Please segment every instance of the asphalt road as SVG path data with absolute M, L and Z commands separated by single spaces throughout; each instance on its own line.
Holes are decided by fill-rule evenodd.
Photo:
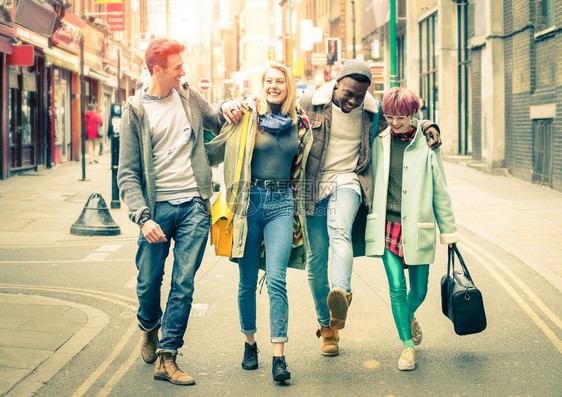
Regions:
M 288 288 L 290 309 L 289 342 L 286 346 L 286 356 L 293 379 L 282 386 L 271 380 L 271 345 L 269 341 L 268 299 L 266 287 L 258 298 L 258 340 L 260 369 L 246 372 L 241 367 L 244 339 L 240 332 L 236 299 L 238 276 L 237 266 L 226 259 L 215 257 L 210 248 L 197 275 L 193 309 L 178 365 L 197 380 L 196 386 L 182 387 L 153 380 L 153 366 L 143 363 L 139 351 L 140 332 L 136 324 L 135 266 L 133 260 L 136 249 L 135 239 L 111 238 L 92 238 L 77 242 L 43 245 L 0 246 L 0 282 L 3 292 L 43 295 L 91 306 L 108 314 L 109 322 L 98 335 L 38 392 L 36 396 L 141 396 L 168 395 L 217 396 L 222 395 L 245 396 L 283 395 L 296 396 L 429 396 L 561 396 L 562 339 L 562 294 L 526 265 L 480 236 L 461 228 L 463 243 L 459 246 L 477 285 L 483 293 L 489 326 L 481 335 L 455 336 L 451 322 L 441 314 L 439 283 L 446 268 L 446 246 L 440 246 L 435 263 L 431 266 L 429 293 L 417 315 L 424 333 L 423 343 L 416 349 L 416 371 L 400 372 L 396 364 L 402 347 L 392 320 L 386 278 L 381 260 L 360 258 L 355 261 L 352 283 L 354 295 L 346 327 L 341 333 L 340 356 L 328 358 L 320 355 L 320 340 L 314 335 L 317 327 L 312 300 L 304 271 L 289 269 Z M 170 280 L 164 278 L 164 300 Z

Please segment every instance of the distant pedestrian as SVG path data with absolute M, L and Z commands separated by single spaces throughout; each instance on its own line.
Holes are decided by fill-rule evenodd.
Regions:
M 360 59 L 345 61 L 336 80 L 325 84 L 315 91 L 305 94 L 300 103 L 311 122 L 313 141 L 306 167 L 306 177 L 308 182 L 305 187 L 307 237 L 309 245 L 307 261 L 308 279 L 315 305 L 320 328 L 316 333 L 317 337 L 322 337 L 321 355 L 334 356 L 339 354 L 339 331 L 345 326 L 348 310 L 352 300 L 351 281 L 354 255 L 363 255 L 364 247 L 364 234 L 367 210 L 372 206 L 371 143 L 374 135 L 382 132 L 388 125 L 379 110 L 376 101 L 368 91 L 372 80 L 371 70 L 368 63 Z M 437 147 L 442 143 L 435 125 L 426 120 L 423 130 L 427 135 L 428 144 Z M 331 278 L 327 277 L 329 266 L 331 270 Z M 374 119 L 378 119 L 378 124 L 373 127 Z
M 86 130 L 87 145 L 90 147 L 86 150 L 90 153 L 90 163 L 98 163 L 97 157 L 99 149 L 99 147 L 96 151 L 96 145 L 99 144 L 101 136 L 99 132 L 99 127 L 103 125 L 103 120 L 101 116 L 97 113 L 96 106 L 93 102 L 88 105 L 88 112 L 85 114 L 84 119 Z
M 156 362 L 153 379 L 166 380 L 178 385 L 192 385 L 196 381 L 180 369 L 176 362 L 178 349 L 182 347 L 193 298 L 195 274 L 201 264 L 208 237 L 210 225 L 211 170 L 204 147 L 204 129 L 218 133 L 227 118 L 229 122 L 238 122 L 243 111 L 236 116 L 228 109 L 239 106 L 230 102 L 223 103 L 224 113 L 215 109 L 193 88 L 180 86 L 180 78 L 185 75 L 182 56 L 185 46 L 174 40 L 157 39 L 150 42 L 145 54 L 146 64 L 151 76 L 150 85 L 129 99 L 122 112 L 118 183 L 122 198 L 129 208 L 129 218 L 140 227 L 136 264 L 138 269 L 137 290 L 139 305 L 137 316 L 142 333 L 141 355 L 146 363 Z M 172 239 L 174 240 L 174 260 L 171 272 L 171 286 L 164 315 L 161 306 L 161 287 L 165 265 Z M 162 338 L 157 337 L 160 326 L 162 330 Z
M 256 329 L 256 293 L 260 263 L 264 251 L 270 307 L 270 339 L 273 344 L 272 374 L 274 381 L 282 382 L 291 378 L 284 355 L 284 346 L 288 341 L 289 310 L 286 283 L 286 274 L 289 261 L 300 263 L 303 268 L 306 260 L 303 238 L 304 214 L 303 201 L 297 199 L 305 183 L 304 169 L 312 140 L 309 124 L 300 107 L 296 105 L 296 86 L 293 75 L 285 65 L 275 62 L 267 63 L 256 100 L 251 102 L 246 145 L 238 193 L 234 196 L 231 188 L 237 181 L 235 172 L 239 159 L 238 152 L 243 131 L 242 124 L 225 126 L 218 137 L 206 145 L 211 163 L 215 164 L 224 161 L 226 184 L 229 202 L 237 202 L 233 222 L 233 242 L 232 257 L 237 259 L 240 274 L 238 294 L 238 302 L 241 330 L 245 337 L 244 355 L 241 366 L 247 370 L 258 369 L 258 349 L 255 337 Z
M 425 104 L 424 100 L 420 96 L 419 101 L 420 106 L 418 111 L 415 117 L 419 120 L 425 120 L 429 118 L 429 111 Z
M 434 260 L 436 245 L 436 222 L 439 228 L 441 244 L 455 244 L 459 239 L 439 149 L 431 150 L 426 143 L 417 120 L 413 118 L 419 108 L 418 97 L 411 90 L 396 87 L 388 91 L 383 99 L 382 107 L 389 127 L 376 137 L 373 144 L 373 169 L 374 191 L 372 199 L 373 207 L 368 215 L 366 233 L 366 256 L 382 257 L 389 284 L 390 298 L 394 321 L 403 344 L 403 351 L 397 363 L 400 370 L 415 370 L 415 347 L 422 341 L 422 332 L 415 313 L 426 297 L 428 281 L 429 265 Z M 403 268 L 408 268 L 410 289 L 408 290 Z

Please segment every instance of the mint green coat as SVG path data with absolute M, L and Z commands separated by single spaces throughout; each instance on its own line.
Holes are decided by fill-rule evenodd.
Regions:
M 424 136 L 415 119 L 413 120 L 417 129 L 414 139 L 405 150 L 404 155 L 402 189 L 401 221 L 405 264 L 411 265 L 429 264 L 434 261 L 436 245 L 436 224 L 439 228 L 441 244 L 448 244 L 460 241 L 450 199 L 439 149 L 433 150 L 428 147 Z M 389 174 L 391 135 L 389 127 L 374 139 L 372 151 L 373 183 L 374 188 L 372 208 L 367 218 L 366 233 L 366 256 L 382 256 L 385 248 L 386 208 Z

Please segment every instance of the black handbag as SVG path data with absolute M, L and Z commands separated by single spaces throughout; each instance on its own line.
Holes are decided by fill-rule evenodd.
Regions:
M 442 310 L 443 314 L 453 322 L 455 333 L 459 335 L 467 335 L 481 332 L 486 328 L 487 324 L 482 295 L 480 291 L 476 288 L 463 259 L 456 245 L 454 243 L 448 250 L 448 260 L 447 273 L 441 278 L 441 288 Z M 455 271 L 455 257 L 457 255 L 462 271 Z

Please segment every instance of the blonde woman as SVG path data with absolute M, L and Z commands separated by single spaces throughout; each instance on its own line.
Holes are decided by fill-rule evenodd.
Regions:
M 232 190 L 235 180 L 243 123 L 225 126 L 219 135 L 206 145 L 211 165 L 224 161 L 225 179 L 229 203 L 235 202 L 232 259 L 238 262 L 240 276 L 238 298 L 241 330 L 245 337 L 245 346 L 242 367 L 247 370 L 258 369 L 258 350 L 256 340 L 256 292 L 263 244 L 265 250 L 265 260 L 270 308 L 270 339 L 273 344 L 273 356 L 272 373 L 274 381 L 283 382 L 291 378 L 284 355 L 284 346 L 288 339 L 288 303 L 286 285 L 286 271 L 290 260 L 299 262 L 304 268 L 305 258 L 302 235 L 304 220 L 299 197 L 304 180 L 304 169 L 312 141 L 308 122 L 300 108 L 296 104 L 296 86 L 293 76 L 285 65 L 275 62 L 267 63 L 262 79 L 262 84 L 256 98 L 250 102 L 248 129 L 238 192 L 235 198 Z M 232 111 L 244 111 L 240 108 Z

